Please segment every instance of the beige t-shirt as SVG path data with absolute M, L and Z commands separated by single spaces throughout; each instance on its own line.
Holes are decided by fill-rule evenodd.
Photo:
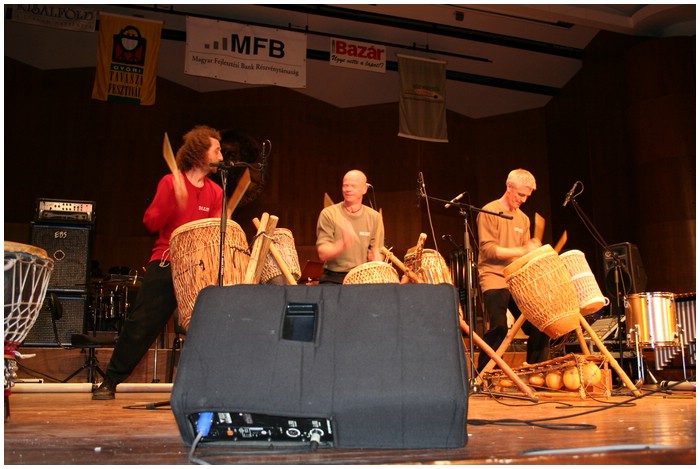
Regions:
M 512 216 L 512 220 L 481 212 L 477 216 L 479 243 L 479 257 L 478 262 L 479 282 L 482 292 L 493 289 L 500 289 L 507 288 L 503 272 L 506 266 L 510 264 L 513 260 L 498 260 L 495 256 L 496 246 L 517 247 L 524 246 L 530 238 L 530 221 L 528 216 L 518 208 L 514 211 L 508 211 L 498 199 L 485 205 L 482 210 Z
M 317 223 L 317 237 L 316 246 L 342 239 L 343 234 L 342 229 L 347 219 L 357 237 L 350 248 L 340 254 L 337 258 L 329 260 L 324 263 L 324 268 L 336 272 L 347 272 L 353 268 L 368 261 L 368 250 L 375 247 L 379 250 L 384 244 L 384 227 L 377 211 L 365 205 L 355 214 L 350 214 L 342 208 L 343 202 L 324 208 L 320 214 Z

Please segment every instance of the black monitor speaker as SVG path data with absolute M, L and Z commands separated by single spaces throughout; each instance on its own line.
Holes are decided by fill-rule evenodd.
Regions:
M 341 448 L 456 448 L 465 446 L 468 390 L 464 345 L 459 323 L 458 292 L 453 285 L 400 284 L 323 285 L 253 285 L 213 286 L 203 289 L 197 298 L 178 367 L 170 402 L 183 440 L 189 446 L 198 435 L 203 418 L 208 429 L 200 442 L 205 445 L 305 445 L 312 441 L 325 446 Z
M 614 298 L 616 297 L 618 292 L 622 293 L 622 296 L 634 293 L 644 292 L 646 288 L 647 278 L 641 258 L 639 250 L 636 245 L 628 242 L 609 245 L 609 250 L 603 250 L 603 260 L 605 276 L 605 284 L 606 292 Z

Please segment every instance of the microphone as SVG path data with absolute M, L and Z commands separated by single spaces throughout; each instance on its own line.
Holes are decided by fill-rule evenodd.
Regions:
M 466 193 L 466 191 L 453 198 L 450 202 L 449 202 L 444 205 L 444 208 L 448 208 L 454 203 L 460 200 Z
M 570 190 L 566 195 L 565 200 L 563 204 L 563 207 L 567 207 L 566 206 L 572 199 L 574 195 L 574 192 L 576 188 L 580 181 L 576 181 Z
M 372 187 L 370 188 L 374 189 L 374 186 L 372 184 L 368 183 L 366 183 L 367 188 L 368 187 Z
M 417 203 L 416 207 L 420 209 L 421 200 L 426 196 L 425 185 L 423 175 L 421 171 L 420 173 L 419 171 L 417 183 L 418 181 L 418 187 L 416 191 L 417 199 Z
M 442 239 L 448 241 L 454 245 L 456 249 L 460 247 L 454 240 L 453 237 L 449 234 L 444 234 L 443 236 L 442 234 Z
M 235 164 L 231 161 L 220 161 L 222 162 L 211 163 L 210 162 L 209 167 L 215 167 L 221 169 L 228 169 L 233 167 L 234 165 Z
M 210 162 L 209 167 L 215 167 L 221 169 L 230 169 L 236 167 L 247 167 L 258 171 L 262 170 L 262 164 L 258 163 L 253 163 L 226 161 L 221 161 L 223 162 L 211 163 Z

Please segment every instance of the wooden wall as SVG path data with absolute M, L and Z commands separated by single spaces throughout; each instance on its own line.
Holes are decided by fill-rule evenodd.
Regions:
M 146 263 L 154 237 L 144 229 L 140 220 L 160 177 L 168 171 L 160 151 L 165 131 L 176 150 L 182 134 L 197 124 L 236 129 L 273 144 L 265 188 L 255 200 L 237 209 L 233 216 L 251 240 L 254 229 L 251 219 L 265 212 L 279 216 L 279 225 L 293 231 L 301 262 L 314 257 L 315 223 L 326 193 L 339 202 L 342 175 L 352 167 L 364 170 L 375 188 L 377 205 L 383 209 L 388 244 L 400 258 L 423 231 L 429 234 L 427 247 L 436 247 L 446 257 L 453 245 L 440 238 L 448 233 L 461 245 L 466 220 L 454 209 L 445 210 L 439 201 L 420 202 L 416 196 L 418 172 L 424 173 L 428 196 L 446 200 L 466 190 L 464 201 L 478 207 L 503 194 L 507 172 L 518 166 L 533 171 L 539 187 L 524 209 L 529 214 L 540 213 L 548 221 L 544 242 L 555 243 L 564 229 L 569 233 L 568 249 L 582 249 L 598 278 L 602 275 L 601 251 L 571 205 L 562 208 L 563 197 L 576 179 L 584 182 L 585 190 L 577 200 L 582 210 L 608 243 L 631 242 L 639 246 L 649 280 L 648 291 L 695 292 L 695 233 L 694 38 L 648 40 L 638 44 L 624 36 L 602 33 L 587 50 L 583 69 L 546 108 L 476 120 L 448 112 L 449 144 L 427 143 L 398 137 L 398 103 L 341 110 L 285 88 L 265 87 L 201 94 L 159 78 L 156 105 L 147 107 L 91 100 L 94 68 L 41 71 L 5 57 L 5 239 L 27 243 L 37 198 L 96 201 L 97 213 L 93 257 L 104 271 L 115 265 L 138 269 Z

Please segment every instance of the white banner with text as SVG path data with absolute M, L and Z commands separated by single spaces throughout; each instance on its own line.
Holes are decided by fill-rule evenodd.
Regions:
M 200 76 L 241 83 L 274 85 L 292 88 L 306 88 L 306 60 L 307 36 L 301 33 L 201 18 L 187 17 L 187 33 L 185 64 L 185 74 Z

